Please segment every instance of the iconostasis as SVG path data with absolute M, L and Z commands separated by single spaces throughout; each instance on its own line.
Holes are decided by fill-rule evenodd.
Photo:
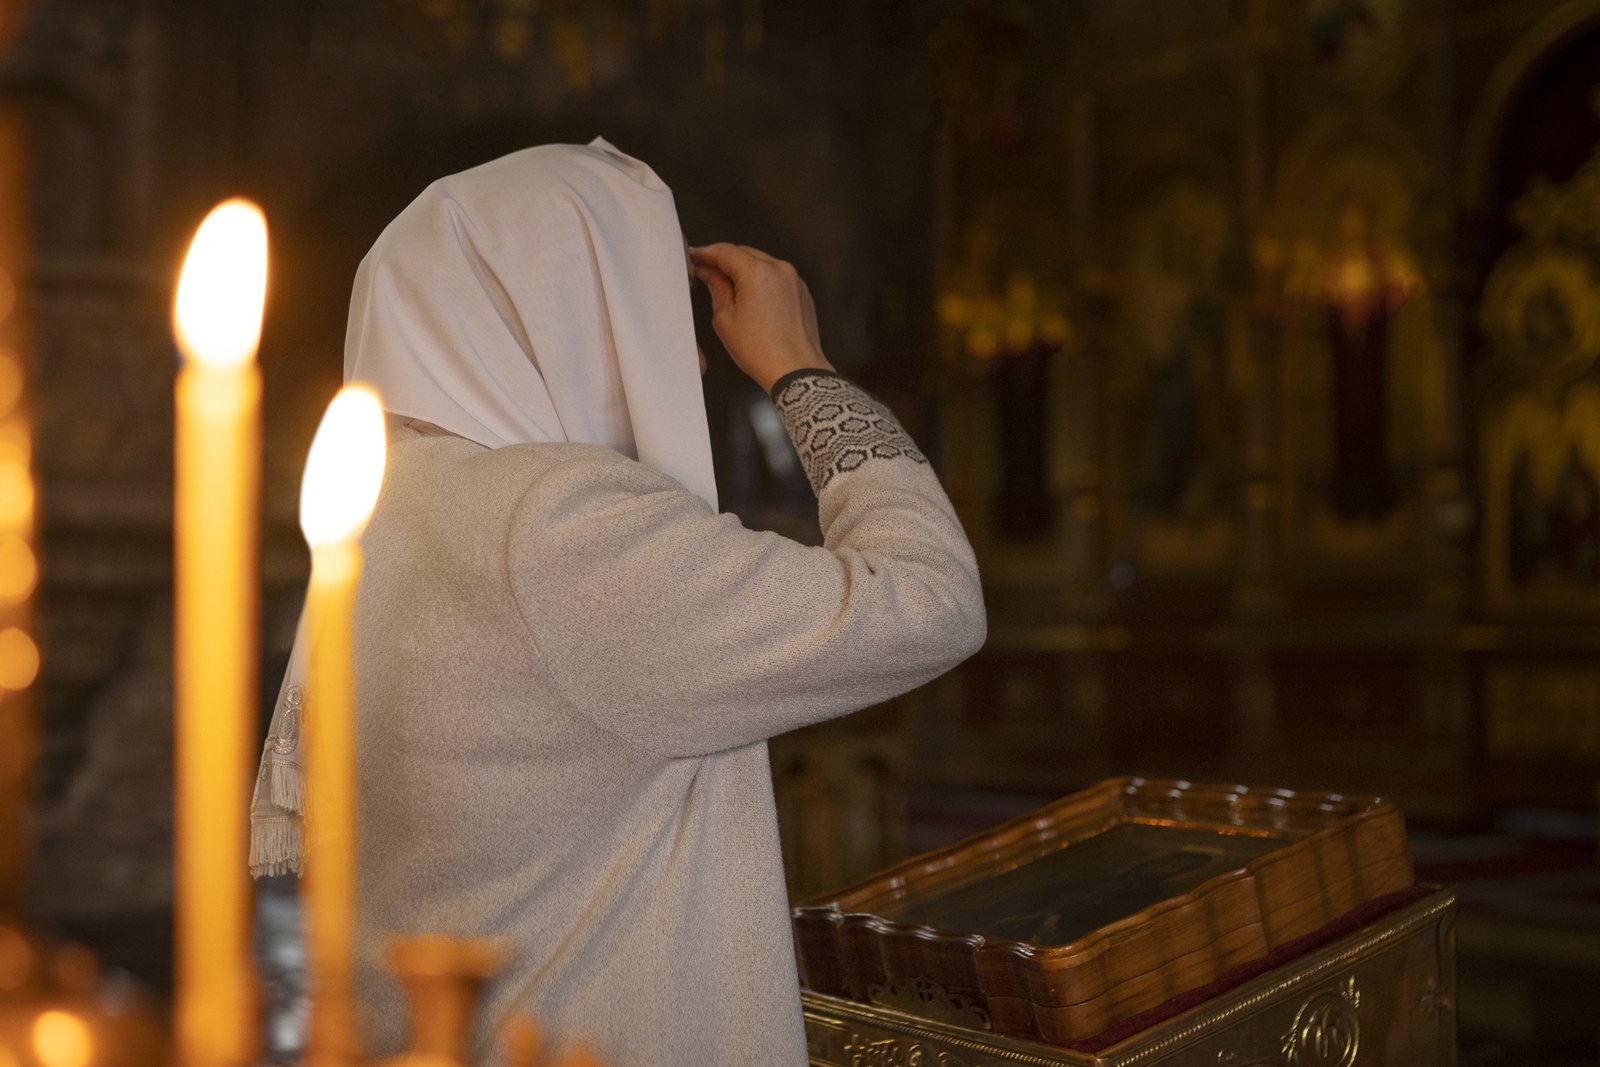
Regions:
M 1303 0 L 1294 4 L 1094 5 L 958 5 L 934 37 L 934 85 L 943 108 L 933 153 L 940 359 L 938 456 L 978 550 L 991 597 L 991 643 L 972 663 L 922 698 L 917 770 L 921 783 L 1054 792 L 1111 773 L 1140 772 L 1391 793 L 1417 818 L 1453 821 L 1504 804 L 1593 807 L 1600 759 L 1600 430 L 1600 163 L 1590 162 L 1600 143 L 1600 5 Z

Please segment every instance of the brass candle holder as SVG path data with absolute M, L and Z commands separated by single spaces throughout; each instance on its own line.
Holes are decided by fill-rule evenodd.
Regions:
M 483 985 L 503 967 L 508 951 L 502 943 L 485 938 L 456 938 L 430 934 L 392 938 L 388 965 L 405 992 L 413 1026 L 410 1050 L 386 1061 L 383 1067 L 459 1067 L 468 1063 L 470 1030 Z M 514 1015 L 501 1028 L 497 1038 L 506 1067 L 599 1067 L 599 1062 L 587 1048 L 576 1044 L 546 1059 L 542 1031 L 528 1016 Z

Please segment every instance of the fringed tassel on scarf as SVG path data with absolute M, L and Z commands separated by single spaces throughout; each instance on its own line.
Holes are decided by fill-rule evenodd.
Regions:
M 303 814 L 305 793 L 303 774 L 297 764 L 269 758 L 262 763 L 261 776 L 267 799 L 273 806 L 297 815 Z
M 262 761 L 251 815 L 249 863 L 251 875 L 256 878 L 275 875 L 302 873 L 305 803 L 306 799 L 304 777 L 299 765 L 291 760 L 269 756 Z
M 250 840 L 249 866 L 251 875 L 256 878 L 289 874 L 300 875 L 302 866 L 303 830 L 299 816 L 285 814 L 280 816 L 258 817 L 252 821 Z

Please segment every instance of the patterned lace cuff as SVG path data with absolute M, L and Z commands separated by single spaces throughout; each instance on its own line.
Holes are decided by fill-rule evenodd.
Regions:
M 904 458 L 923 465 L 928 462 L 886 407 L 849 381 L 823 370 L 788 374 L 773 388 L 773 398 L 795 445 L 812 487 L 819 495 L 835 477 L 857 470 L 871 461 Z

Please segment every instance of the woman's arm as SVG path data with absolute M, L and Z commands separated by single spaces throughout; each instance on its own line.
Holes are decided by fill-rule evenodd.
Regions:
M 885 407 L 834 373 L 821 350 L 810 291 L 791 265 L 746 246 L 719 244 L 690 250 L 694 273 L 711 291 L 716 331 L 738 366 L 773 396 L 818 496 L 824 547 L 807 547 L 773 534 L 750 532 L 657 472 L 614 456 L 585 451 L 529 488 L 515 523 L 510 553 L 510 579 L 539 655 L 555 684 L 580 711 L 630 740 L 663 755 L 692 756 L 744 744 L 880 702 L 933 678 L 973 653 L 985 639 L 986 623 L 975 562 L 963 531 L 927 462 Z
M 557 687 L 577 709 L 610 730 L 662 756 L 692 756 L 741 745 L 881 702 L 933 678 L 973 653 L 984 641 L 986 622 L 976 566 L 968 542 L 933 472 L 891 414 L 868 394 L 830 373 L 800 372 L 778 381 L 774 397 L 819 498 L 824 546 L 808 547 L 776 535 L 745 530 L 732 515 L 716 515 L 698 498 L 663 475 L 621 458 L 597 461 L 591 451 L 539 479 L 524 498 L 511 547 L 511 582 L 540 657 Z

